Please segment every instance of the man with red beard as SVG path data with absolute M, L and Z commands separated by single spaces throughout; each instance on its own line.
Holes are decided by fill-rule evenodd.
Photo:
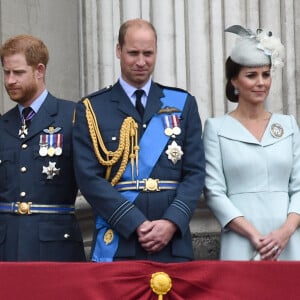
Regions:
M 85 257 L 80 229 L 74 214 L 74 205 L 77 193 L 77 188 L 73 170 L 72 145 L 71 135 L 73 114 L 75 103 L 56 98 L 47 91 L 45 83 L 45 75 L 49 56 L 47 48 L 43 42 L 37 38 L 30 35 L 18 35 L 7 40 L 0 49 L 0 56 L 3 69 L 4 84 L 9 97 L 18 104 L 1 117 L 0 128 L 0 261 L 84 261 Z

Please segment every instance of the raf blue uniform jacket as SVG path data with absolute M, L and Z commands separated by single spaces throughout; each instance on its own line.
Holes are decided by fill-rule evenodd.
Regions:
M 27 136 L 22 140 L 18 134 L 21 124 L 21 120 L 19 110 L 16 106 L 1 117 L 0 124 L 0 202 L 10 203 L 15 202 L 30 202 L 34 204 L 59 205 L 74 205 L 77 193 L 77 188 L 73 169 L 72 150 L 72 120 L 75 107 L 74 102 L 58 99 L 49 94 L 31 122 Z M 41 260 L 54 261 L 81 261 L 85 260 L 82 238 L 79 226 L 74 215 L 68 214 L 38 214 L 22 215 L 0 212 L 0 260 L 11 261 L 37 261 Z M 63 134 L 63 150 L 61 156 L 40 156 L 39 151 L 40 135 L 46 133 L 42 130 L 52 127 L 61 128 L 59 132 Z M 43 173 L 43 167 L 49 166 L 49 162 L 55 162 L 60 172 L 51 179 L 47 179 L 47 174 Z
M 143 259 L 166 262 L 187 261 L 193 259 L 192 241 L 189 226 L 190 220 L 200 198 L 204 183 L 205 165 L 203 146 L 201 137 L 202 133 L 201 123 L 195 98 L 188 93 L 186 102 L 181 115 L 180 124 L 182 132 L 175 139 L 176 143 L 181 146 L 184 156 L 174 165 L 165 152 L 173 139 L 170 139 L 160 156 L 149 177 L 162 180 L 172 180 L 180 182 L 176 190 L 167 190 L 156 192 L 140 192 L 134 203 L 130 204 L 108 181 L 104 179 L 106 170 L 98 161 L 94 152 L 87 124 L 84 104 L 79 102 L 76 111 L 76 117 L 73 136 L 75 172 L 79 188 L 94 210 L 95 214 L 101 216 L 105 221 L 114 220 L 114 222 L 109 224 L 119 235 L 119 245 L 114 260 Z M 122 123 L 126 117 L 132 116 L 138 124 L 140 138 L 151 119 L 163 106 L 161 100 L 164 96 L 163 91 L 164 87 L 152 82 L 148 96 L 143 121 L 118 81 L 114 86 L 100 91 L 89 96 L 106 148 L 115 152 L 119 143 L 119 136 Z M 178 229 L 170 243 L 162 251 L 150 255 L 140 246 L 137 238 L 136 229 L 145 220 L 167 219 L 175 223 Z M 114 168 L 112 172 L 112 178 L 118 168 Z M 153 147 L 155 147 L 155 135 L 153 135 Z

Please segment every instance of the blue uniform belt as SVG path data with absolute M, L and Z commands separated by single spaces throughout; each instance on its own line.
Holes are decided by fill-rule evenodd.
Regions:
M 169 190 L 176 189 L 178 185 L 178 181 L 165 180 L 161 180 L 157 179 L 147 178 L 147 179 L 132 181 L 123 181 L 119 182 L 115 185 L 115 189 L 118 191 L 139 190 L 149 192 L 155 192 L 163 190 Z
M 58 214 L 74 214 L 75 210 L 75 209 L 74 205 L 50 205 L 38 204 L 34 204 L 31 202 L 11 202 L 13 203 L 0 202 L 0 213 L 14 213 L 22 215 L 26 215 L 34 213 Z

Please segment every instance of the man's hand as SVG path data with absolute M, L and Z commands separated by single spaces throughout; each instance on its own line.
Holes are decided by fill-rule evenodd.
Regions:
M 161 220 L 150 221 L 146 221 L 140 225 L 137 229 L 138 239 L 141 245 L 147 252 L 151 253 L 158 252 L 161 250 L 169 243 L 177 229 L 175 224 L 168 220 L 160 219 Z

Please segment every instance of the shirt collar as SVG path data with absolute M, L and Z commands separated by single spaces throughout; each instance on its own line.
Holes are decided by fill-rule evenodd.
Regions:
M 45 89 L 35 101 L 34 99 L 34 101 L 30 106 L 34 111 L 36 113 L 38 112 L 41 106 L 44 102 L 48 94 L 48 91 Z M 18 106 L 20 114 L 21 114 L 21 113 L 24 108 L 25 107 L 19 104 L 18 105 Z
M 129 98 L 131 99 L 134 95 L 134 94 L 137 89 L 137 88 L 127 83 L 121 76 L 119 79 L 120 84 Z M 146 96 L 148 97 L 152 79 L 150 77 L 149 79 L 144 86 L 139 89 L 145 90 L 144 91 Z

